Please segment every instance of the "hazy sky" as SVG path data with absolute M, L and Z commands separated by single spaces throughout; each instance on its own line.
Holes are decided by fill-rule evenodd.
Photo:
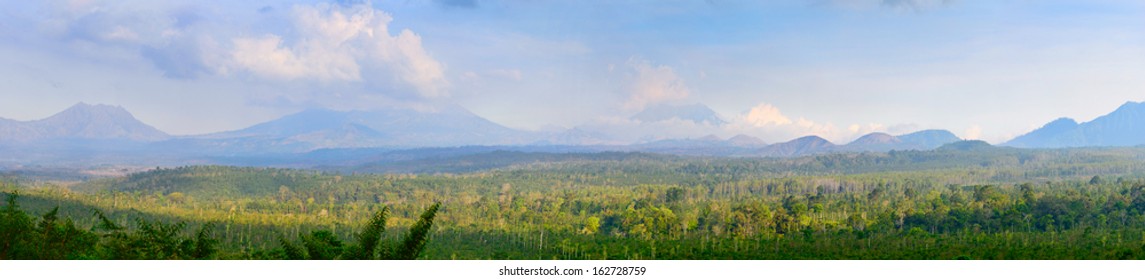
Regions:
M 173 134 L 193 134 L 237 129 L 307 108 L 366 109 L 393 106 L 432 108 L 438 104 L 457 103 L 484 117 L 510 127 L 535 130 L 618 123 L 648 105 L 704 103 L 731 122 L 723 131 L 740 131 L 774 142 L 814 133 L 839 143 L 872 131 L 900 133 L 929 128 L 945 128 L 963 137 L 1000 143 L 1061 116 L 1086 121 L 1109 112 L 1126 101 L 1145 101 L 1145 1 L 796 0 L 780 1 L 534 1 L 426 0 L 322 2 L 74 0 L 70 1 L 4 1 L 0 17 L 0 117 L 22 120 L 43 118 L 78 102 L 122 105 L 146 123 Z

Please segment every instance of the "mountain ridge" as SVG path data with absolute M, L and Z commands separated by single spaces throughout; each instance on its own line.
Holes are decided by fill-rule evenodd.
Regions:
M 674 119 L 685 121 L 690 121 L 697 124 L 705 124 L 715 126 L 721 126 L 727 124 L 727 121 L 723 120 L 717 113 L 705 105 L 698 103 L 693 104 L 683 105 L 658 104 L 646 107 L 641 111 L 630 117 L 630 119 L 642 122 L 655 122 L 668 121 Z
M 786 142 L 784 142 L 770 145 L 759 150 L 759 155 L 777 157 L 787 157 L 827 152 L 836 145 L 821 137 L 814 135 L 800 137 Z
M 521 131 L 505 127 L 476 115 L 456 105 L 430 110 L 399 108 L 339 111 L 328 109 L 308 109 L 240 129 L 206 134 L 173 137 L 134 118 L 130 112 L 120 106 L 79 104 L 41 120 L 17 121 L 0 118 L 0 135 L 31 135 L 27 139 L 37 140 L 54 139 L 123 140 L 152 143 L 149 147 L 135 147 L 142 150 L 190 154 L 238 155 L 247 154 L 300 153 L 323 149 L 354 148 L 373 148 L 400 149 L 434 147 L 545 145 L 566 146 L 593 146 L 602 150 L 646 151 L 694 155 L 714 155 L 721 156 L 754 154 L 783 157 L 832 152 L 888 151 L 894 149 L 931 149 L 943 144 L 959 140 L 946 130 L 930 130 L 895 136 L 880 132 L 868 134 L 845 145 L 836 145 L 818 136 L 808 136 L 770 145 L 753 136 L 741 134 L 725 139 L 712 135 L 695 138 L 671 138 L 645 143 L 619 143 L 608 141 L 607 136 L 577 128 L 549 133 Z
M 1080 123 L 1070 118 L 1058 118 L 1034 130 L 1003 143 L 1002 145 L 1023 148 L 1056 148 L 1102 146 L 1132 146 L 1145 144 L 1145 115 L 1145 103 L 1129 101 L 1119 106 L 1116 110 L 1087 122 Z
M 18 121 L 6 119 L 0 120 L 0 140 L 24 142 L 53 139 L 82 139 L 119 140 L 149 142 L 170 139 L 170 135 L 138 120 L 132 114 L 122 107 L 102 104 L 91 105 L 86 103 L 80 102 L 60 112 L 43 119 L 27 121 Z
M 769 145 L 753 135 L 739 134 L 725 139 L 714 134 L 693 138 L 670 138 L 641 143 L 619 142 L 595 131 L 578 128 L 547 132 L 522 131 L 500 125 L 455 105 L 428 110 L 403 108 L 339 111 L 327 109 L 308 109 L 241 129 L 207 134 L 174 137 L 142 122 L 121 106 L 81 103 L 42 119 L 27 121 L 0 118 L 0 141 L 11 143 L 38 143 L 41 152 L 56 145 L 74 145 L 80 141 L 95 143 L 83 147 L 112 147 L 116 141 L 154 143 L 141 149 L 151 151 L 173 150 L 188 154 L 230 155 L 248 153 L 300 153 L 323 149 L 364 148 L 406 149 L 432 147 L 465 147 L 469 146 L 506 147 L 518 146 L 585 147 L 590 150 L 643 151 L 706 156 L 746 156 L 786 157 L 837 152 L 885 152 L 893 150 L 933 150 L 962 140 L 948 130 L 932 129 L 897 135 L 880 132 L 869 133 L 845 144 L 835 144 L 819 136 L 811 135 Z M 1050 148 L 1096 146 L 1128 146 L 1145 144 L 1145 110 L 1145 103 L 1127 102 L 1113 111 L 1083 124 L 1063 116 L 999 146 Z M 697 107 L 702 113 L 686 119 L 710 125 L 708 116 L 722 122 L 707 106 L 696 104 L 676 107 Z M 646 121 L 683 120 L 679 116 L 670 114 L 668 119 L 647 117 Z M 127 152 L 134 148 L 116 148 Z
M 426 111 L 398 108 L 340 111 L 325 109 L 309 109 L 237 130 L 203 135 L 207 139 L 256 139 L 268 143 L 298 143 L 307 150 L 326 148 L 367 147 L 442 147 L 476 145 L 519 145 L 534 142 L 538 136 L 531 132 L 521 131 L 505 127 L 483 118 L 455 105 L 449 110 Z

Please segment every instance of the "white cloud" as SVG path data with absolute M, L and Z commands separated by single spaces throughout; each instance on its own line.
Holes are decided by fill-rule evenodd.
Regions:
M 981 139 L 982 135 L 982 129 L 979 125 L 975 124 L 966 129 L 964 133 L 962 138 L 964 139 L 971 140 L 977 140 Z
M 846 143 L 860 136 L 874 132 L 884 132 L 888 129 L 885 125 L 876 123 L 860 124 L 853 124 L 842 129 L 829 122 L 818 122 L 801 117 L 795 118 L 785 115 L 775 106 L 765 103 L 760 103 L 747 111 L 732 118 L 732 122 L 727 127 L 727 133 L 738 134 L 746 134 L 756 136 L 768 142 L 782 142 L 804 136 L 813 135 L 822 137 L 838 144 Z
M 916 132 L 922 130 L 922 128 L 920 125 L 912 123 L 907 123 L 905 124 L 900 124 L 892 125 L 886 128 L 886 132 L 893 135 L 899 135 L 911 133 Z
M 481 76 L 475 72 L 471 71 L 466 71 L 468 72 L 464 72 L 461 76 L 461 81 L 474 82 L 481 80 Z
M 766 137 L 773 141 L 786 141 L 781 139 L 786 139 L 809 135 L 816 135 L 827 138 L 831 138 L 840 133 L 833 124 L 828 123 L 824 124 L 815 122 L 804 118 L 798 118 L 794 120 L 782 114 L 780 110 L 772 105 L 765 103 L 760 103 L 741 115 L 734 118 L 732 127 L 748 131 L 755 131 L 755 134 L 764 134 L 772 137 Z
M 864 125 L 857 124 L 853 124 L 848 127 L 848 131 L 854 134 L 863 135 L 875 132 L 889 132 L 886 126 L 881 124 L 875 123 L 869 123 Z
M 347 81 L 357 81 L 361 79 L 359 66 L 352 57 L 345 53 L 320 51 L 319 48 L 310 48 L 306 53 L 297 53 L 287 48 L 282 48 L 282 39 L 275 35 L 267 35 L 260 38 L 237 38 L 233 40 L 234 48 L 232 55 L 235 64 L 239 67 L 265 77 L 288 80 L 302 78 L 315 78 L 322 81 L 340 80 Z
M 606 138 L 616 142 L 598 143 L 599 144 L 625 144 L 647 142 L 666 139 L 678 139 L 697 138 L 709 135 L 715 135 L 726 138 L 733 134 L 728 129 L 703 123 L 698 124 L 692 121 L 681 120 L 677 118 L 653 122 L 642 122 L 628 118 L 614 117 L 600 117 L 577 127 L 577 129 L 599 133 L 607 136 Z
M 769 104 L 761 103 L 749 110 L 746 115 L 743 116 L 743 120 L 749 124 L 758 127 L 762 127 L 772 125 L 786 125 L 792 123 L 790 119 L 785 116 L 775 107 Z
M 631 96 L 624 105 L 624 109 L 639 110 L 650 104 L 654 104 L 669 101 L 686 99 L 690 94 L 689 90 L 682 80 L 676 74 L 672 68 L 664 65 L 654 66 L 648 61 L 639 59 L 634 57 L 629 59 L 627 64 L 635 70 L 635 78 L 630 86 L 630 90 Z
M 487 73 L 491 76 L 499 77 L 503 78 L 517 81 L 521 81 L 523 78 L 522 72 L 517 69 L 495 69 L 490 71 Z
M 121 26 L 116 26 L 113 30 L 103 35 L 104 39 L 110 41 L 119 41 L 134 42 L 139 41 L 140 37 L 137 33 L 130 29 L 124 26 L 120 25 Z
M 285 39 L 277 34 L 233 38 L 234 48 L 231 53 L 234 66 L 262 77 L 287 80 L 310 79 L 326 82 L 339 81 L 363 82 L 386 84 L 395 79 L 411 87 L 422 97 L 439 97 L 448 95 L 445 90 L 450 85 L 444 77 L 444 66 L 431 56 L 422 46 L 421 37 L 408 29 L 403 30 L 394 36 L 389 33 L 389 23 L 394 19 L 384 11 L 372 9 L 367 3 L 345 6 L 334 4 L 321 3 L 314 6 L 295 6 L 293 17 L 298 38 Z
M 837 142 L 838 140 L 849 135 L 843 131 L 839 131 L 832 123 L 819 123 L 809 120 L 800 117 L 793 125 L 797 128 L 795 131 L 799 136 L 814 135 L 820 136 Z M 802 130 L 802 134 L 798 132 Z
M 954 3 L 954 0 L 882 0 L 881 4 L 886 7 L 914 11 L 920 11 L 942 7 L 950 5 Z

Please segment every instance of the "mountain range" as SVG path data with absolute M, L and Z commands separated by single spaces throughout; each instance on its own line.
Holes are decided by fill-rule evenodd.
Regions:
M 715 126 L 720 126 L 728 123 L 718 115 L 718 114 L 708 107 L 702 104 L 676 105 L 666 104 L 658 104 L 647 107 L 629 119 L 645 122 L 653 122 L 668 121 L 676 119 L 683 121 L 690 121 L 699 124 L 705 124 Z
M 552 132 L 537 132 L 512 129 L 483 118 L 457 106 L 428 110 L 395 108 L 365 111 L 306 110 L 239 130 L 192 136 L 171 136 L 136 119 L 123 107 L 80 103 L 45 119 L 29 121 L 0 120 L 0 162 L 23 164 L 34 160 L 53 161 L 69 160 L 97 162 L 110 159 L 129 161 L 144 157 L 153 162 L 186 162 L 205 163 L 235 161 L 255 163 L 276 157 L 285 161 L 306 161 L 305 156 L 319 156 L 331 164 L 347 160 L 367 161 L 372 158 L 390 158 L 411 159 L 441 155 L 453 155 L 501 150 L 528 152 L 599 152 L 603 151 L 646 152 L 682 155 L 788 157 L 841 152 L 884 152 L 894 150 L 929 150 L 963 140 L 946 130 L 926 130 L 900 135 L 877 132 L 865 135 L 845 144 L 836 144 L 817 136 L 807 136 L 771 145 L 750 135 L 737 135 L 726 139 L 712 135 L 698 138 L 666 139 L 645 142 L 617 144 L 604 132 L 578 128 Z M 1003 144 L 1011 147 L 1044 148 L 1095 146 L 1128 146 L 1145 144 L 1145 108 L 1145 104 L 1129 102 L 1109 114 L 1083 124 L 1064 117 Z M 702 104 L 678 106 L 653 106 L 631 117 L 640 122 L 687 121 L 713 126 L 727 124 L 719 116 Z
M 806 136 L 783 143 L 779 143 L 762 148 L 757 155 L 777 157 L 785 157 L 836 152 L 885 152 L 893 150 L 931 150 L 950 143 L 957 142 L 962 140 L 949 131 L 943 130 L 924 130 L 917 132 L 895 136 L 879 132 L 871 133 L 858 138 L 844 145 L 837 145 L 827 140 L 817 136 Z
M 270 152 L 301 152 L 326 148 L 389 147 L 395 148 L 442 147 L 473 145 L 522 145 L 535 142 L 538 137 L 537 133 L 516 130 L 505 127 L 482 118 L 460 107 L 453 106 L 445 109 L 420 111 L 400 108 L 369 111 L 337 111 L 322 109 L 311 109 L 239 130 L 189 137 L 199 142 L 208 142 L 244 150 L 260 150 Z
M 1004 143 L 1001 145 L 1024 148 L 1054 148 L 1100 146 L 1133 146 L 1145 144 L 1145 103 L 1133 102 L 1127 102 L 1112 112 L 1088 122 L 1081 123 L 1069 118 L 1060 118 L 1050 122 L 1040 128 Z

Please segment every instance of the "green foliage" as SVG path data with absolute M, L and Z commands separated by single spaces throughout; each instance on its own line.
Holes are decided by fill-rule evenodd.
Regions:
M 388 208 L 384 207 L 375 213 L 363 229 L 355 235 L 358 243 L 351 246 L 344 246 L 343 242 L 331 232 L 326 230 L 318 230 L 300 237 L 303 247 L 299 247 L 281 237 L 279 239 L 285 258 L 295 260 L 301 259 L 320 260 L 351 259 L 358 260 L 381 259 L 416 259 L 428 241 L 428 234 L 441 203 L 436 203 L 424 211 L 397 248 L 385 247 L 382 239 L 388 215 Z
M 417 222 L 410 228 L 400 244 L 396 249 L 393 255 L 395 259 L 410 260 L 416 259 L 421 253 L 429 238 L 428 234 L 433 224 L 435 216 L 441 205 L 438 201 L 424 211 Z
M 388 217 L 389 207 L 384 207 L 375 213 L 363 229 L 356 236 L 358 243 L 347 252 L 347 259 L 363 260 L 378 259 L 390 259 L 390 252 L 384 248 L 378 249 L 381 245 L 382 237 L 386 229 L 386 221 Z M 379 257 L 379 251 L 382 251 Z
M 285 237 L 280 236 L 279 241 L 284 253 L 284 259 L 289 260 L 304 260 L 308 257 L 303 249 L 286 240 Z
M 19 195 L 15 192 L 6 194 L 6 205 L 0 213 L 0 260 L 13 259 L 82 259 L 91 257 L 93 247 L 96 242 L 96 236 L 90 232 L 77 228 L 71 219 L 62 220 L 58 218 L 59 207 L 55 208 L 42 216 L 39 222 L 33 225 L 33 219 L 20 209 L 17 199 Z
M 332 232 L 324 230 L 312 231 L 310 235 L 301 236 L 302 242 L 307 254 L 307 258 L 313 260 L 333 260 L 339 257 L 343 252 L 343 243 Z
M 154 170 L 125 177 L 89 181 L 70 188 L 21 186 L 20 204 L 27 212 L 16 210 L 14 199 L 4 205 L 1 237 L 14 246 L 4 247 L 8 258 L 119 259 L 450 259 L 958 259 L 1145 259 L 1145 149 L 1027 150 L 999 148 L 984 150 L 898 151 L 887 153 L 837 154 L 788 159 L 734 158 L 699 158 L 629 155 L 568 155 L 556 160 L 527 162 L 545 155 L 509 155 L 502 169 L 460 174 L 359 174 L 266 168 L 196 166 Z M 92 233 L 95 245 L 37 245 L 58 253 L 30 252 L 24 244 L 55 244 L 59 240 L 82 240 L 82 232 Z M 101 211 L 93 218 L 85 218 L 92 208 Z M 426 201 L 439 201 L 426 209 Z
M 38 223 L 32 226 L 33 221 L 19 206 L 17 193 L 7 194 L 6 204 L 0 216 L 0 253 L 0 259 L 208 259 L 213 257 L 216 251 L 217 240 L 213 239 L 209 225 L 204 225 L 193 238 L 183 239 L 179 235 L 184 223 L 169 224 L 139 220 L 136 230 L 130 231 L 113 222 L 99 211 L 94 211 L 97 218 L 95 226 L 90 230 L 78 228 L 71 218 L 59 219 L 60 207 L 56 207 L 41 216 Z
M 217 248 L 219 241 L 213 238 L 213 224 L 207 223 L 200 227 L 201 228 L 197 231 L 193 240 L 185 241 L 183 242 L 191 242 L 193 248 L 190 253 L 191 259 L 210 259 L 216 254 L 218 250 Z
M 20 259 L 25 258 L 30 255 L 29 248 L 23 245 L 31 243 L 31 233 L 33 228 L 31 219 L 24 212 L 20 211 L 17 200 L 18 193 L 6 193 L 6 205 L 0 213 L 0 259 Z
M 585 225 L 581 231 L 582 233 L 587 234 L 594 234 L 598 232 L 601 226 L 600 222 L 600 218 L 596 217 L 597 216 L 592 216 L 587 219 Z
M 210 259 L 214 257 L 218 241 L 212 237 L 212 227 L 209 223 L 204 225 L 191 237 L 184 238 L 181 234 L 186 225 L 183 221 L 172 224 L 160 222 L 150 222 L 142 219 L 136 220 L 136 230 L 128 232 L 124 226 L 117 225 L 101 213 L 96 212 L 100 222 L 96 229 L 103 232 L 101 240 L 101 258 L 123 260 L 174 260 L 197 259 Z
M 98 237 L 94 234 L 88 231 L 78 228 L 70 218 L 62 221 L 57 217 L 59 209 L 57 206 L 51 211 L 43 215 L 36 229 L 37 233 L 38 245 L 36 250 L 39 256 L 34 259 L 78 259 L 89 258 L 93 252 L 93 247 L 98 241 Z

